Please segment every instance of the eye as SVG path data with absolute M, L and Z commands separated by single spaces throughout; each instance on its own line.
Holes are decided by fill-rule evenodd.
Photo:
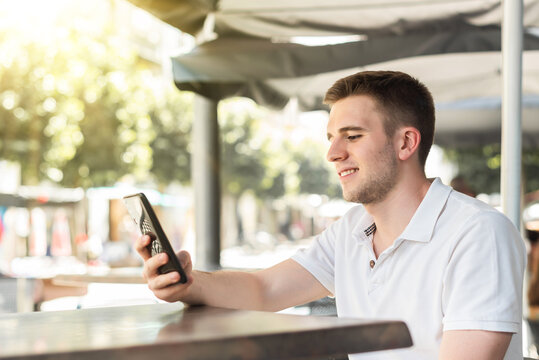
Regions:
M 348 137 L 347 135 L 347 140 L 352 141 L 356 140 L 360 138 L 361 138 L 362 135 L 349 135 Z

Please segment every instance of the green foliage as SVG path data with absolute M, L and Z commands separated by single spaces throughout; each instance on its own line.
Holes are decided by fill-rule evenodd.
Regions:
M 184 183 L 190 183 L 191 165 L 191 158 L 189 149 L 191 141 L 191 132 L 193 117 L 192 98 L 192 94 L 170 91 L 161 99 L 162 103 L 151 112 L 151 116 L 153 129 L 156 135 L 154 139 L 150 144 L 153 154 L 153 163 L 150 171 L 157 179 L 160 183 L 167 184 L 173 181 L 178 181 Z
M 219 107 L 219 119 L 222 143 L 221 159 L 222 177 L 225 192 L 237 197 L 247 190 L 253 190 L 258 196 L 263 197 L 272 192 L 265 191 L 274 187 L 274 174 L 267 172 L 265 166 L 268 154 L 262 150 L 267 139 L 258 130 L 260 123 L 259 118 L 262 114 L 262 110 L 249 101 L 237 99 L 223 101 Z
M 125 174 L 132 174 L 137 181 L 148 181 L 152 170 L 160 182 L 189 179 L 188 133 L 190 128 L 191 111 L 185 95 L 180 93 L 170 85 L 163 90 L 162 81 L 152 74 L 152 65 L 143 62 L 121 39 L 101 28 L 89 33 L 71 25 L 71 27 L 58 27 L 44 42 L 37 29 L 31 33 L 15 28 L 0 32 L 0 153 L 0 158 L 19 162 L 22 167 L 22 180 L 24 184 L 37 184 L 45 179 L 69 187 L 110 186 Z
M 173 181 L 188 183 L 190 179 L 190 158 L 191 128 L 193 119 L 192 94 L 181 92 L 174 88 L 172 83 L 153 74 L 161 70 L 140 59 L 130 46 L 130 42 L 116 36 L 112 25 L 105 20 L 94 21 L 64 14 L 50 19 L 46 29 L 42 23 L 31 25 L 15 20 L 0 25 L 0 158 L 21 163 L 23 185 L 34 185 L 46 181 L 69 187 L 111 186 L 127 174 L 134 182 L 167 184 Z M 236 196 L 250 190 L 260 198 L 277 198 L 289 193 L 319 193 L 339 196 L 340 188 L 328 170 L 320 144 L 309 143 L 293 144 L 284 139 L 272 125 L 267 112 L 248 99 L 231 99 L 220 103 L 219 112 L 222 146 L 222 179 L 224 192 Z
M 455 149 L 444 149 L 446 156 L 458 165 L 459 172 L 476 193 L 495 193 L 500 192 L 501 148 L 500 144 L 491 144 L 486 146 Z M 525 185 L 525 193 L 539 189 L 539 149 L 533 148 L 524 148 L 522 155 L 523 178 Z
M 539 190 L 539 149 L 535 148 L 524 148 L 523 151 L 522 158 L 524 175 L 525 183 L 525 191 L 526 193 L 534 191 Z
M 490 145 L 483 147 L 472 147 L 456 149 L 451 149 L 445 148 L 444 152 L 447 157 L 458 166 L 459 173 L 466 181 L 475 193 L 496 193 L 500 191 L 500 171 L 499 156 L 500 152 L 499 145 Z
M 277 198 L 287 194 L 309 193 L 326 194 L 337 198 L 341 193 L 340 186 L 336 178 L 331 176 L 331 171 L 324 157 L 325 149 L 322 144 L 307 140 L 294 144 L 288 139 L 283 139 L 281 135 L 277 136 L 271 136 L 276 130 L 272 127 L 267 113 L 247 99 L 231 99 L 221 103 L 219 111 L 219 117 L 222 140 L 222 179 L 224 191 L 232 196 L 239 196 L 245 191 L 251 190 L 258 198 Z
M 301 148 L 297 149 L 294 154 L 294 161 L 299 165 L 297 171 L 299 187 L 299 192 L 306 194 L 324 194 L 333 197 L 340 197 L 342 193 L 341 188 L 333 172 L 330 171 L 330 167 L 322 154 L 326 151 L 321 144 L 310 141 L 302 144 Z

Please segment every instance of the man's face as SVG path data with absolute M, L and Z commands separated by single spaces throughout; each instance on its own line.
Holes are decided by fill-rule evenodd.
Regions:
M 376 203 L 382 200 L 394 186 L 397 180 L 397 159 L 392 140 L 387 138 L 383 125 L 384 119 L 382 114 L 377 110 L 375 101 L 371 97 L 363 95 L 357 95 L 338 100 L 332 107 L 327 128 L 328 138 L 331 144 L 327 154 L 328 161 L 333 162 L 337 171 L 343 191 L 344 199 L 348 201 L 366 204 Z

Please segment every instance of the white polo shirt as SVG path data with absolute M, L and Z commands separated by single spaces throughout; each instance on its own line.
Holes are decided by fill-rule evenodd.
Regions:
M 443 330 L 484 330 L 514 333 L 505 359 L 522 360 L 522 285 L 525 262 L 525 247 L 519 232 L 503 214 L 480 201 L 457 192 L 435 179 L 410 222 L 401 235 L 376 259 L 372 245 L 373 219 L 361 205 L 354 207 L 317 237 L 309 248 L 297 252 L 292 258 L 314 275 L 336 298 L 337 312 L 340 317 L 348 317 L 404 320 L 409 327 L 414 344 L 412 348 L 352 355 L 350 359 L 437 359 Z

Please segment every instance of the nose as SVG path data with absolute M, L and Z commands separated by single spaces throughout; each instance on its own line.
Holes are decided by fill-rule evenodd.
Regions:
M 338 139 L 334 139 L 331 143 L 326 156 L 327 161 L 332 162 L 340 161 L 345 160 L 348 156 L 346 149 L 343 143 L 343 142 Z

